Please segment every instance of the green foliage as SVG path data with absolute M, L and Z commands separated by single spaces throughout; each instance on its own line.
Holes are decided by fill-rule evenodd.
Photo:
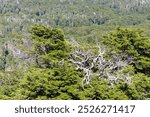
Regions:
M 69 55 L 70 48 L 68 44 L 64 39 L 64 35 L 62 31 L 58 29 L 51 29 L 47 27 L 43 26 L 39 24 L 34 24 L 36 25 L 32 26 L 31 32 L 32 36 L 34 42 L 35 52 L 38 56 L 39 58 L 37 59 L 42 59 L 44 63 L 48 65 L 48 64 L 52 64 L 58 62 L 63 59 L 66 59 Z
M 20 82 L 22 78 L 20 77 L 24 74 L 20 71 L 0 71 L 0 99 L 12 99 L 16 90 L 17 89 Z
M 130 98 L 130 99 L 134 100 L 149 99 L 150 97 L 150 77 L 148 77 L 143 74 L 139 73 L 139 74 L 134 75 L 132 81 L 133 79 L 131 86 L 130 84 L 130 88 L 129 86 L 125 92 L 126 92 L 126 96 L 127 94 Z
M 107 80 L 102 78 L 100 79 L 95 79 L 92 83 L 91 85 L 93 86 L 90 88 L 90 92 L 92 93 L 88 93 L 87 97 L 85 98 L 91 97 L 92 100 L 96 100 L 94 99 L 99 100 L 127 100 L 128 98 L 122 90 L 121 90 L 117 87 L 116 86 L 112 88 L 109 84 Z
M 74 66 L 69 65 L 65 66 L 61 65 L 59 67 L 55 67 L 52 69 L 43 69 L 35 68 L 28 70 L 24 76 L 23 80 L 21 81 L 20 86 L 16 94 L 16 99 L 20 98 L 21 99 L 77 99 L 76 97 L 71 95 L 68 91 L 72 90 L 72 94 L 76 92 L 76 88 L 75 90 L 74 87 L 80 87 L 81 78 L 80 77 L 82 74 L 78 72 L 77 73 L 73 67 Z M 19 93 L 19 98 L 18 96 Z
M 34 40 L 33 46 L 35 47 L 35 51 L 34 54 L 38 55 L 38 57 L 36 61 L 38 61 L 37 63 L 38 65 L 40 60 L 43 63 L 40 63 L 40 67 L 44 65 L 44 67 L 36 68 L 32 68 L 27 71 L 26 72 L 22 80 L 19 85 L 20 86 L 18 90 L 15 93 L 14 99 L 65 99 L 79 99 L 76 97 L 71 95 L 66 91 L 71 90 L 72 90 L 79 85 L 81 81 L 81 73 L 76 71 L 74 67 L 69 63 L 67 61 L 62 59 L 67 59 L 69 56 L 69 52 L 70 48 L 69 46 L 64 39 L 64 35 L 63 35 L 62 31 L 61 31 L 57 29 L 51 29 L 47 27 L 43 26 L 39 24 L 35 24 L 32 28 L 31 33 L 33 35 L 31 35 Z
M 117 30 L 111 33 L 107 36 L 104 36 L 104 38 L 102 40 L 103 43 L 111 48 L 112 54 L 116 54 L 114 53 L 121 54 L 125 54 L 130 57 L 134 58 L 134 65 L 138 71 L 140 71 L 148 75 L 150 75 L 149 73 L 150 71 L 150 38 L 143 35 L 142 31 L 138 29 L 137 30 L 125 29 L 121 28 L 117 28 Z
M 129 65 L 125 67 L 121 73 L 120 71 L 120 77 L 124 73 L 129 73 L 131 76 L 131 81 L 129 84 L 123 81 L 117 82 L 112 86 L 108 80 L 103 78 L 98 78 L 94 75 L 90 81 L 90 85 L 85 85 L 85 90 L 83 90 L 81 83 L 84 77 L 81 71 L 77 71 L 73 65 L 68 61 L 71 48 L 68 43 L 64 38 L 64 35 L 62 31 L 58 29 L 52 29 L 48 27 L 38 24 L 34 24 L 31 29 L 31 38 L 32 36 L 34 50 L 32 54 L 35 55 L 36 59 L 37 66 L 28 68 L 24 71 L 20 72 L 14 71 L 0 71 L 0 99 L 19 99 L 40 100 L 49 99 L 54 100 L 58 99 L 73 100 L 125 100 L 129 99 L 133 100 L 138 99 L 150 99 L 150 77 L 147 75 L 150 75 L 150 50 L 149 37 L 144 36 L 141 30 L 137 30 L 120 28 L 106 36 L 104 36 L 101 40 L 110 50 L 107 54 L 108 56 L 112 54 L 120 55 L 124 54 L 128 57 L 134 58 L 133 65 Z M 73 28 L 75 29 L 73 33 L 80 34 L 77 36 L 85 36 L 80 38 L 79 38 L 78 42 L 82 43 L 82 48 L 86 51 L 91 47 L 91 53 L 95 54 L 94 43 L 97 41 L 92 39 L 92 32 L 84 27 L 82 27 L 82 31 L 84 30 L 85 32 L 80 32 L 79 28 Z M 4 50 L 4 57 L 8 52 Z M 96 30 L 99 30 L 98 26 Z M 87 48 L 88 43 L 90 45 Z M 84 38 L 86 39 L 84 43 Z
M 125 53 L 129 55 L 136 56 L 138 56 L 138 51 L 139 50 L 135 49 L 135 43 L 137 40 L 137 39 L 141 37 L 139 30 L 138 32 L 135 30 L 131 30 L 127 29 L 117 28 L 117 30 L 111 33 L 107 36 L 104 36 L 103 42 L 109 46 L 113 47 L 116 50 L 113 50 L 119 53 Z

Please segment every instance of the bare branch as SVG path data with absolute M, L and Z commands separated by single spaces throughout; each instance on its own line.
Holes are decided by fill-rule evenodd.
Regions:
M 122 81 L 127 82 L 125 83 L 130 84 L 131 80 L 131 78 L 129 74 L 123 73 L 123 68 L 128 65 L 131 64 L 133 59 L 130 57 L 124 55 L 118 56 L 112 56 L 111 59 L 107 60 L 105 58 L 106 50 L 103 45 L 97 44 L 98 51 L 98 55 L 92 55 L 91 56 L 90 51 L 86 52 L 86 53 L 80 50 L 81 49 L 77 50 L 71 52 L 70 61 L 71 62 L 75 65 L 76 65 L 76 68 L 82 70 L 84 75 L 84 77 L 82 81 L 82 86 L 84 90 L 84 84 L 90 85 L 91 77 L 94 74 L 91 74 L 98 71 L 98 74 L 99 78 L 106 78 L 112 86 L 117 83 L 117 81 L 121 80 Z M 123 74 L 121 75 L 123 76 L 119 76 L 119 73 Z M 95 70 L 97 71 L 94 71 Z

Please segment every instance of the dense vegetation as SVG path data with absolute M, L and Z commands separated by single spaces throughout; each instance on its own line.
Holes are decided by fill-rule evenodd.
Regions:
M 114 99 L 125 100 L 150 99 L 150 34 L 149 36 L 150 28 L 150 4 L 149 0 L 135 0 L 132 2 L 129 0 L 66 0 L 15 0 L 10 2 L 10 0 L 0 0 L 0 14 L 1 18 L 0 23 L 0 99 L 54 99 L 66 99 L 81 100 L 85 99 L 92 100 L 96 99 L 99 100 Z

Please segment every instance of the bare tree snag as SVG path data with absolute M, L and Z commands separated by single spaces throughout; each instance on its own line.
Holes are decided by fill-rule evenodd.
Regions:
M 102 45 L 97 45 L 98 50 L 98 54 L 96 55 L 94 55 L 90 54 L 90 51 L 86 52 L 83 52 L 81 49 L 72 51 L 70 54 L 70 62 L 71 62 L 75 65 L 77 70 L 82 70 L 84 77 L 82 81 L 82 87 L 84 90 L 84 86 L 85 84 L 90 85 L 90 81 L 93 79 L 91 79 L 94 72 L 96 73 L 98 70 L 98 74 L 97 74 L 99 78 L 104 78 L 108 80 L 110 85 L 112 86 L 115 84 L 120 80 L 125 82 L 129 85 L 131 81 L 131 77 L 130 77 L 129 73 L 123 73 L 123 68 L 128 65 L 131 64 L 133 59 L 127 56 L 122 54 L 123 55 L 117 56 L 112 56 L 111 59 L 108 60 L 105 58 L 106 50 Z M 119 75 L 120 73 L 122 74 L 121 76 Z

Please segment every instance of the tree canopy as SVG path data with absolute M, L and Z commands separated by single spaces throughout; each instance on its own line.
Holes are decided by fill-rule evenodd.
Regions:
M 118 28 L 114 31 L 100 38 L 96 44 L 91 48 L 86 45 L 82 47 L 78 42 L 70 42 L 65 39 L 63 32 L 59 29 L 54 28 L 54 29 L 44 26 L 40 24 L 36 24 L 31 27 L 30 35 L 31 33 L 32 47 L 31 55 L 32 61 L 36 61 L 31 65 L 25 69 L 26 70 L 21 69 L 17 71 L 0 71 L 0 99 L 27 99 L 31 100 L 46 99 L 62 99 L 77 100 L 86 99 L 91 100 L 98 99 L 96 100 L 117 99 L 121 100 L 134 99 L 149 99 L 150 95 L 150 90 L 149 63 L 150 65 L 149 57 L 150 47 L 149 42 L 149 38 L 143 34 L 141 30 L 136 30 L 124 28 Z M 70 45 L 76 43 L 76 45 L 72 46 Z

